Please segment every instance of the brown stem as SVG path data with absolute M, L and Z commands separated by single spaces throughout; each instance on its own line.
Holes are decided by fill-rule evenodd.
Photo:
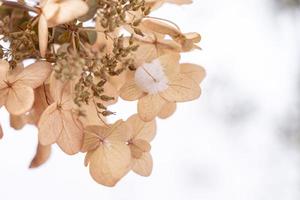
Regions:
M 40 13 L 40 9 L 37 7 L 32 7 L 24 3 L 17 2 L 5 0 L 0 0 L 1 4 L 2 2 L 2 6 L 4 6 L 14 8 L 24 9 L 30 11 L 34 12 L 39 14 Z

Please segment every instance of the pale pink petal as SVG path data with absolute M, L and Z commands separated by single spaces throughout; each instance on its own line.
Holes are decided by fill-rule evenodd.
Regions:
M 199 86 L 195 81 L 188 77 L 184 75 L 179 75 L 174 78 L 174 79 L 170 81 L 168 89 L 160 93 L 161 96 L 170 102 L 182 102 L 191 101 L 196 99 L 199 98 L 200 94 L 201 94 L 201 90 Z
M 16 80 L 15 84 L 24 85 L 26 85 L 34 89 L 38 87 L 43 84 L 43 83 L 49 76 L 51 72 L 51 68 L 52 66 L 51 64 L 47 62 L 40 61 L 32 64 L 27 67 L 20 73 L 16 76 Z
M 38 124 L 39 134 L 39 142 L 43 145 L 49 145 L 55 143 L 60 135 L 63 129 L 63 125 L 61 113 L 57 108 L 57 104 L 53 103 L 44 111 L 40 119 Z
M 48 26 L 47 21 L 44 15 L 40 15 L 40 17 L 38 25 L 39 46 L 41 55 L 43 57 L 45 57 L 47 51 L 48 41 Z
M 138 102 L 138 113 L 141 119 L 146 122 L 152 121 L 159 113 L 162 108 L 162 107 L 166 101 L 161 97 L 158 95 L 149 95 L 142 97 Z
M 7 99 L 5 103 L 5 106 L 8 111 L 10 114 L 19 115 L 23 114 L 30 110 L 32 108 L 34 101 L 34 93 L 33 89 L 27 86 L 23 85 L 19 85 L 17 86 L 13 86 L 8 90 L 8 94 Z
M 142 157 L 138 159 L 132 159 L 132 170 L 136 173 L 142 176 L 144 176 L 146 177 L 151 175 L 153 166 L 153 162 L 151 154 L 148 152 L 144 153 L 143 153 Z
M 67 154 L 71 155 L 75 154 L 79 152 L 82 146 L 83 138 L 83 128 L 79 121 L 74 116 L 71 111 L 64 111 L 63 113 L 62 111 L 63 119 L 63 129 L 57 141 L 57 143 L 63 151 Z

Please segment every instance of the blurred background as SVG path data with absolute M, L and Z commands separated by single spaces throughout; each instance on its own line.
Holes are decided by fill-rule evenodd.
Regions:
M 300 46 L 300 0 L 194 0 L 194 4 L 180 7 L 167 4 L 151 15 L 169 19 L 177 23 L 184 32 L 198 31 L 202 35 L 201 50 L 183 56 L 183 62 L 192 62 L 203 65 L 207 71 L 207 76 L 202 85 L 203 92 L 200 100 L 179 105 L 177 112 L 170 119 L 158 121 L 158 133 L 152 145 L 152 153 L 154 160 L 154 170 L 150 178 L 144 178 L 131 173 L 121 180 L 115 188 L 109 188 L 96 184 L 89 175 L 88 169 L 83 166 L 84 155 L 66 156 L 55 146 L 50 161 L 39 169 L 29 170 L 28 166 L 34 154 L 37 138 L 37 130 L 31 126 L 27 126 L 21 131 L 15 131 L 9 128 L 8 115 L 4 109 L 0 110 L 1 120 L 6 135 L 0 143 L 0 198 L 6 200 L 30 199 L 35 200 L 51 200 L 55 199 L 90 200 L 102 199 L 113 200 L 163 200 L 167 199 L 178 200 L 300 200 Z M 111 109 L 118 111 L 118 116 L 125 119 L 136 111 L 135 104 L 126 104 L 121 101 Z

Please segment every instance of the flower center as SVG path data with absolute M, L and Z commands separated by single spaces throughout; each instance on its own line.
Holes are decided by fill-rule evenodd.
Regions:
M 136 70 L 135 75 L 135 79 L 136 83 L 143 91 L 148 93 L 151 94 L 155 94 L 168 88 L 168 80 L 164 73 L 163 68 L 159 60 L 155 59 L 150 63 L 146 63 L 141 66 Z

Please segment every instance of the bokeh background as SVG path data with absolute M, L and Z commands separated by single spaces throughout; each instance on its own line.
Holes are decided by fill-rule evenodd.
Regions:
M 37 130 L 31 126 L 27 126 L 21 131 L 15 131 L 9 128 L 8 115 L 3 107 L 0 112 L 0 119 L 5 131 L 5 137 L 0 143 L 0 199 L 7 200 L 29 199 L 34 200 L 52 200 L 56 199 L 89 200 L 103 199 L 108 200 L 224 200 L 300 200 L 300 194 L 300 38 L 300 0 L 194 0 L 194 4 L 180 7 L 167 4 L 151 15 L 173 20 L 186 32 L 196 31 L 202 34 L 201 50 L 183 56 L 183 61 L 191 61 L 204 66 L 208 74 L 202 85 L 203 93 L 199 100 L 179 105 L 177 112 L 167 120 L 158 120 L 158 133 L 152 145 L 152 154 L 154 158 L 154 169 L 151 177 L 146 178 L 130 173 L 113 188 L 109 188 L 96 184 L 89 175 L 88 169 L 83 166 L 84 155 L 66 156 L 55 146 L 50 161 L 39 169 L 29 170 L 28 166 L 35 150 L 37 139 Z M 118 116 L 125 119 L 136 111 L 135 105 L 121 102 L 111 109 L 118 111 Z

